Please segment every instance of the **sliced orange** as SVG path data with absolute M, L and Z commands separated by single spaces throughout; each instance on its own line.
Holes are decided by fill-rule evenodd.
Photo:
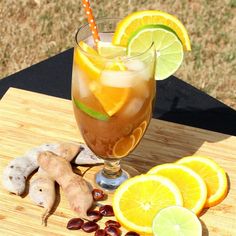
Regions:
M 113 87 L 105 86 L 98 82 L 90 85 L 90 89 L 96 97 L 108 115 L 111 116 L 113 115 L 117 112 L 122 108 L 124 104 L 127 100 L 129 93 L 129 89 L 127 88 L 117 88 Z
M 74 61 L 85 74 L 88 75 L 89 79 L 95 79 L 95 80 L 99 78 L 102 70 L 102 67 L 101 62 L 99 65 L 99 61 L 98 59 L 96 64 L 94 59 L 92 62 L 91 57 L 94 56 L 98 56 L 97 52 L 92 48 L 88 45 L 82 41 L 79 44 L 79 46 L 86 52 L 90 54 L 87 54 L 92 56 L 90 57 L 87 56 L 77 47 L 74 48 Z
M 130 136 L 123 137 L 116 142 L 113 148 L 113 155 L 116 157 L 124 157 L 129 154 L 130 151 L 132 150 L 135 143 L 135 139 L 134 135 L 130 135 Z
M 89 86 L 90 89 L 98 100 L 104 109 L 106 113 L 110 116 L 114 115 L 117 112 L 122 108 L 124 104 L 127 100 L 130 88 L 119 88 L 108 86 L 103 85 L 100 79 L 101 74 L 104 69 L 108 69 L 114 73 L 117 71 L 126 69 L 121 62 L 113 61 L 109 65 L 105 65 L 105 62 L 101 59 L 96 51 L 91 47 L 84 42 L 82 40 L 79 45 L 85 53 L 84 53 L 79 49 L 75 47 L 74 56 L 74 61 L 79 67 L 88 77 L 91 82 Z
M 152 234 L 152 223 L 155 216 L 160 210 L 168 206 L 175 205 L 182 206 L 183 202 L 182 196 L 179 190 L 173 182 L 166 178 L 161 176 L 149 175 L 140 175 L 135 177 L 134 177 L 127 180 L 120 185 L 115 192 L 113 198 L 113 207 L 115 215 L 118 221 L 126 228 L 130 230 L 138 232 L 142 235 Z
M 202 177 L 206 184 L 207 188 L 207 199 L 205 205 L 205 207 L 210 207 L 214 206 L 218 204 L 224 199 L 227 194 L 228 190 L 228 183 L 226 174 L 224 170 L 215 162 L 209 158 L 208 157 L 198 156 L 189 156 L 183 158 L 176 162 L 179 164 L 189 167 Z
M 133 136 L 134 134 L 135 140 L 134 146 L 136 146 L 139 142 L 142 137 L 143 133 L 142 128 L 141 127 L 137 127 L 137 128 L 133 130 L 132 134 Z
M 150 171 L 149 169 L 148 174 L 151 174 L 160 175 L 168 178 L 176 184 L 180 190 L 182 194 L 184 202 L 184 207 L 185 207 L 193 211 L 194 213 L 198 215 L 200 213 L 204 206 L 207 198 L 207 188 L 205 183 L 201 177 L 195 172 L 189 168 L 179 164 L 162 164 L 164 165 L 160 165 L 153 167 Z
M 177 35 L 181 41 L 183 46 L 185 50 L 191 50 L 191 46 L 189 37 L 187 31 L 182 23 L 174 16 L 165 12 L 160 11 L 156 10 L 145 10 L 143 11 L 139 11 L 131 14 L 124 18 L 118 25 L 116 29 L 113 37 L 113 41 L 112 41 L 114 45 L 127 46 L 129 40 L 133 33 L 140 27 L 147 25 L 162 25 L 167 26 L 173 30 Z
M 147 125 L 147 121 L 145 120 L 138 126 L 141 127 L 143 132 L 147 131 L 146 130 Z

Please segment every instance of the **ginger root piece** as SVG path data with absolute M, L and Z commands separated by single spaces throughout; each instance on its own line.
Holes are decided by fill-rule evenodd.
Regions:
M 6 167 L 3 172 L 2 178 L 2 182 L 5 189 L 17 195 L 23 194 L 25 190 L 26 180 L 31 173 L 39 167 L 37 159 L 39 154 L 44 151 L 51 151 L 56 153 L 64 158 L 71 160 L 78 154 L 80 147 L 79 145 L 70 143 L 64 143 L 60 144 L 45 144 L 38 147 L 34 148 L 28 152 L 22 157 L 18 157 L 12 160 Z
M 43 170 L 47 172 L 48 175 L 60 185 L 66 196 L 72 209 L 78 213 L 79 217 L 88 219 L 87 213 L 88 209 L 93 205 L 93 199 L 91 191 L 86 181 L 80 176 L 74 173 L 70 164 L 67 160 L 51 152 L 47 151 L 41 153 L 38 157 L 38 161 L 39 165 Z

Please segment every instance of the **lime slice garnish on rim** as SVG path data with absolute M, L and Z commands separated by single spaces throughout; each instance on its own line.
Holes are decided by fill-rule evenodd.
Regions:
M 191 211 L 183 207 L 179 206 L 171 206 L 165 208 L 158 212 L 158 214 L 154 217 L 152 228 L 154 236 L 180 236 L 178 235 L 185 236 L 202 236 L 202 226 L 200 221 L 196 215 Z
M 127 46 L 128 41 L 130 37 L 130 35 L 141 27 L 148 25 L 155 25 L 159 24 L 164 25 L 172 29 L 177 34 L 181 41 L 185 50 L 189 51 L 191 50 L 191 46 L 189 37 L 186 29 L 182 23 L 174 16 L 165 12 L 157 10 L 142 10 L 144 11 L 140 11 L 132 13 L 127 16 L 119 22 L 115 31 L 114 34 L 112 42 L 115 45 Z
M 175 32 L 167 27 L 159 25 L 147 25 L 134 32 L 129 40 L 128 45 L 128 55 L 136 55 L 143 52 L 148 49 L 153 41 L 156 49 L 156 67 L 155 80 L 162 80 L 168 77 L 174 73 L 180 66 L 182 62 L 183 58 L 183 47 L 181 42 Z

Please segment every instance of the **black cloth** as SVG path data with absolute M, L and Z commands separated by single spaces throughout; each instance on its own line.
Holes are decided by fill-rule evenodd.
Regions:
M 163 81 L 157 81 L 157 94 L 154 108 L 153 117 L 168 121 L 219 132 L 232 135 L 236 135 L 236 111 L 215 99 L 197 89 L 185 82 L 173 76 Z M 9 87 L 13 87 L 41 93 L 63 98 L 70 99 L 71 93 L 71 75 L 72 71 L 73 49 L 70 49 L 21 71 L 5 78 L 0 81 L 0 99 L 9 88 Z

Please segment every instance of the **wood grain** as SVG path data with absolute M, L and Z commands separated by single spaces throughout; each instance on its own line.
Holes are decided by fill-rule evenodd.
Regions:
M 205 210 L 200 218 L 204 227 L 203 236 L 236 236 L 236 137 L 226 135 L 218 133 L 153 119 L 144 137 L 139 145 L 130 156 L 126 158 L 123 162 L 130 165 L 140 171 L 140 173 L 144 173 L 155 165 L 175 161 L 181 157 L 189 155 L 207 155 L 211 157 L 226 170 L 229 178 L 230 188 L 228 195 L 222 203 L 215 207 Z M 76 126 L 72 109 L 71 101 L 40 94 L 22 90 L 10 88 L 0 102 L 0 173 L 2 173 L 3 169 L 11 159 L 22 155 L 29 149 L 47 142 L 62 142 L 69 141 L 78 142 L 83 140 Z M 81 231 L 68 231 L 66 228 L 67 221 L 71 218 L 77 216 L 71 211 L 63 193 L 58 188 L 57 203 L 54 213 L 49 217 L 47 227 L 41 226 L 41 220 L 40 219 L 43 209 L 33 204 L 27 194 L 21 197 L 10 194 L 2 188 L 0 183 L 0 235 L 51 235 L 89 235 Z M 86 175 L 89 180 L 93 178 L 96 167 L 89 170 Z M 89 168 L 87 167 L 81 167 L 79 168 L 83 173 Z M 105 218 L 101 222 L 101 228 L 107 219 Z M 112 197 L 110 194 L 107 203 L 111 202 Z

